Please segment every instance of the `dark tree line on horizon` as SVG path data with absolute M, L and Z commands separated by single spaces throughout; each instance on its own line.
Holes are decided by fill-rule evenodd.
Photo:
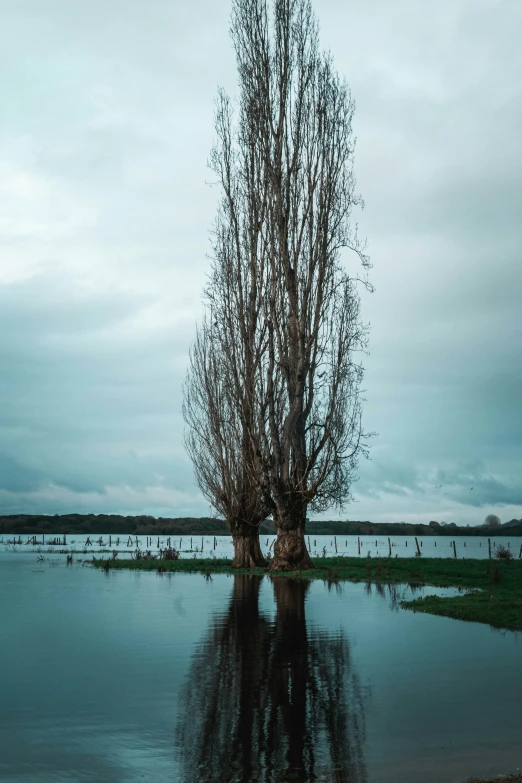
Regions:
M 230 527 L 224 519 L 206 517 L 200 518 L 156 518 L 150 515 L 128 516 L 109 514 L 81 514 L 73 513 L 59 515 L 17 514 L 0 516 L 0 535 L 8 534 L 25 535 L 46 533 L 53 534 L 88 534 L 92 533 L 129 535 L 214 536 L 231 534 Z M 421 536 L 426 535 L 449 536 L 522 536 L 522 520 L 513 519 L 493 529 L 487 525 L 463 526 L 433 522 L 426 524 L 391 523 L 374 523 L 367 521 L 348 521 L 328 520 L 307 522 L 307 532 L 310 536 L 327 535 Z M 277 531 L 272 520 L 264 520 L 258 528 L 260 534 L 271 535 Z
M 358 357 L 367 346 L 367 329 L 361 321 L 357 284 L 370 263 L 351 220 L 352 209 L 362 203 L 354 190 L 352 121 L 354 106 L 348 87 L 335 71 L 331 57 L 319 49 L 318 26 L 308 0 L 233 0 L 231 35 L 236 55 L 239 90 L 237 112 L 223 90 L 218 95 L 215 118 L 216 142 L 209 160 L 221 192 L 212 245 L 212 265 L 204 296 L 206 313 L 193 342 L 184 393 L 187 450 L 192 459 L 198 485 L 214 509 L 227 521 L 233 536 L 236 566 L 264 565 L 259 543 L 259 525 L 270 516 L 278 533 L 271 567 L 279 571 L 311 566 L 304 535 L 308 513 L 343 507 L 349 500 L 359 458 L 367 453 L 367 435 L 362 431 L 360 385 L 364 374 Z M 358 268 L 350 275 L 340 253 L 351 250 Z

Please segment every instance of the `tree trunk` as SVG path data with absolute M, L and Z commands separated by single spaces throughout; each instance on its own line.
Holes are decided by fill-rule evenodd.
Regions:
M 261 551 L 259 539 L 259 530 L 257 526 L 253 527 L 249 525 L 240 527 L 240 530 L 236 524 L 232 531 L 232 535 L 234 550 L 234 558 L 232 564 L 232 568 L 240 568 L 265 567 L 267 563 Z
M 305 542 L 305 528 L 304 523 L 290 524 L 285 524 L 284 527 L 276 522 L 277 528 L 277 537 L 274 547 L 274 555 L 270 565 L 270 570 L 275 571 L 286 571 L 305 570 L 313 567 Z

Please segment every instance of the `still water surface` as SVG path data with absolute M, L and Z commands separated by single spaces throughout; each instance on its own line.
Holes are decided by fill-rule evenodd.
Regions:
M 81 552 L 87 554 L 116 551 L 122 556 L 130 557 L 136 549 L 157 553 L 160 548 L 172 546 L 180 550 L 181 557 L 204 558 L 233 557 L 232 539 L 230 535 L 216 536 L 159 536 L 104 534 L 76 534 L 65 535 L 23 535 L 5 534 L 0 537 L 0 547 L 7 551 L 16 552 L 33 551 L 46 554 L 54 552 Z M 383 557 L 391 554 L 395 557 L 414 557 L 418 548 L 423 557 L 448 557 L 484 559 L 489 557 L 488 537 L 479 536 L 460 537 L 442 536 L 420 536 L 416 539 L 411 536 L 353 536 L 311 535 L 306 537 L 311 556 L 338 556 Z M 489 539 L 492 553 L 498 544 L 509 547 L 515 557 L 522 557 L 522 541 L 520 537 L 499 537 Z M 272 551 L 275 535 L 260 535 L 260 546 L 266 556 Z
M 96 571 L 79 563 L 68 569 L 60 556 L 37 563 L 35 553 L 0 553 L 0 779 L 3 783 L 121 783 L 230 782 L 334 781 L 341 783 L 460 783 L 472 775 L 498 775 L 522 767 L 522 666 L 520 641 L 515 634 L 496 632 L 487 627 L 400 610 L 396 599 L 412 594 L 407 586 L 395 591 L 345 583 L 338 587 L 290 580 L 218 575 L 207 581 L 203 575 Z

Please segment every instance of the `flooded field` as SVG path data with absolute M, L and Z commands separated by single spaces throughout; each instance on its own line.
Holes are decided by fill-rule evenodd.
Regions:
M 232 536 L 155 536 L 115 535 L 107 534 L 28 535 L 16 536 L 7 533 L 0 538 L 0 546 L 4 551 L 48 553 L 79 551 L 83 554 L 117 551 L 128 555 L 137 549 L 143 552 L 149 550 L 153 553 L 169 545 L 179 549 L 182 557 L 233 557 Z M 306 537 L 311 556 L 375 556 L 412 557 L 418 552 L 425 557 L 489 558 L 488 538 L 482 537 L 420 536 L 416 537 L 395 536 L 391 537 L 312 535 Z M 510 548 L 516 558 L 522 557 L 522 538 L 497 537 L 489 540 L 492 552 L 499 543 Z M 261 548 L 264 554 L 270 553 L 276 536 L 265 536 L 260 537 Z
M 279 578 L 189 574 L 165 574 L 120 571 L 106 575 L 76 558 L 73 567 L 66 568 L 65 555 L 47 555 L 39 563 L 33 547 L 23 544 L 18 552 L 0 551 L 0 608 L 2 651 L 0 671 L 0 780 L 4 783 L 56 783 L 85 781 L 103 783 L 227 781 L 337 781 L 341 783 L 461 783 L 472 775 L 487 777 L 511 772 L 522 765 L 522 691 L 521 640 L 514 633 L 493 631 L 487 626 L 403 611 L 397 602 L 413 593 L 411 587 L 343 583 L 336 585 Z M 454 594 L 452 590 L 424 588 L 425 593 Z

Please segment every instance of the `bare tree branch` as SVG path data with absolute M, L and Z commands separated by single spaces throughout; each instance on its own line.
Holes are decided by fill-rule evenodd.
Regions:
M 340 508 L 349 501 L 359 457 L 367 453 L 367 437 L 361 428 L 362 402 L 359 393 L 363 372 L 359 357 L 367 343 L 367 329 L 361 322 L 357 272 L 350 275 L 343 262 L 341 251 L 350 251 L 365 272 L 370 262 L 351 222 L 352 209 L 363 203 L 355 191 L 353 171 L 354 142 L 352 127 L 354 104 L 347 84 L 336 74 L 331 57 L 320 51 L 317 25 L 309 0 L 274 0 L 269 11 L 267 0 L 234 0 L 231 33 L 236 50 L 242 106 L 250 106 L 250 135 L 237 137 L 239 155 L 245 157 L 245 143 L 257 161 L 264 208 L 257 244 L 257 268 L 261 313 L 267 331 L 255 387 L 264 424 L 259 430 L 261 463 L 270 492 L 278 534 L 273 568 L 307 567 L 310 563 L 303 536 L 308 507 L 319 512 L 332 505 Z

